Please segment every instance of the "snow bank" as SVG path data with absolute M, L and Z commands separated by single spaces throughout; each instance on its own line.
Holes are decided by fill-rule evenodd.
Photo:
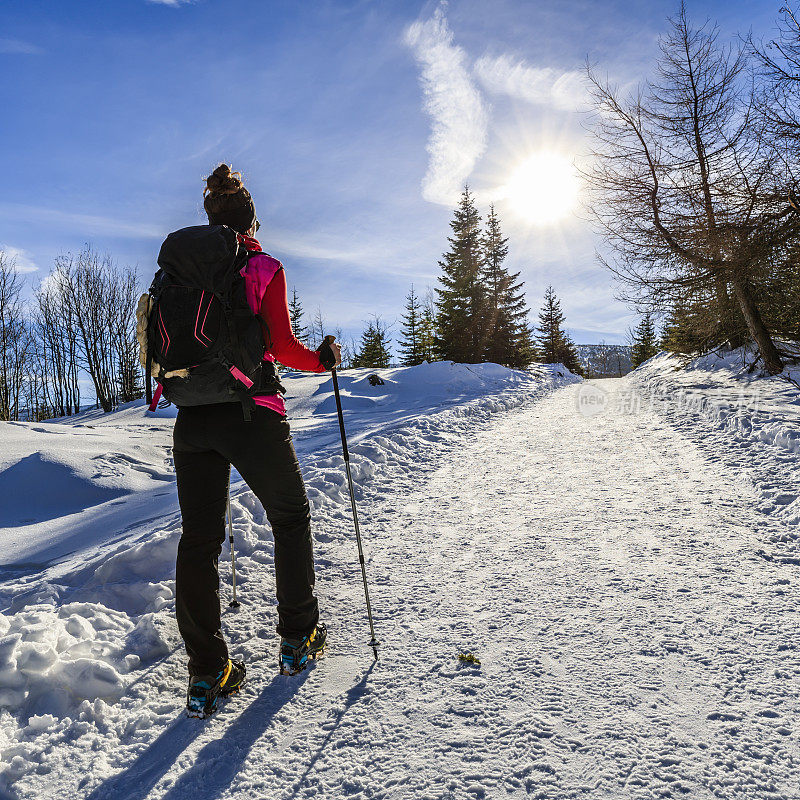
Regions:
M 746 365 L 749 353 L 741 349 L 723 354 L 708 354 L 697 358 L 684 365 L 681 359 L 671 354 L 662 353 L 641 365 L 632 375 L 648 396 L 660 402 L 666 402 L 692 409 L 714 424 L 741 438 L 754 438 L 793 453 L 800 452 L 800 368 L 788 368 L 780 375 L 772 377 L 749 373 Z
M 779 376 L 768 376 L 748 370 L 754 355 L 743 348 L 722 354 L 708 354 L 687 362 L 669 353 L 661 353 L 638 368 L 628 377 L 642 401 L 703 435 L 709 444 L 717 443 L 716 453 L 727 453 L 728 465 L 737 471 L 741 479 L 754 485 L 763 498 L 760 510 L 778 516 L 790 525 L 800 527 L 800 476 L 797 472 L 797 456 L 800 452 L 800 368 L 790 366 Z M 782 558 L 800 562 L 798 535 L 786 534 Z M 777 485 L 797 488 L 790 491 L 776 489 Z M 732 449 L 729 443 L 737 443 L 738 447 Z M 782 480 L 775 480 L 780 473 Z
M 4 492 L 0 543 L 0 795 L 31 770 L 50 743 L 79 737 L 88 727 L 107 725 L 110 704 L 132 701 L 130 690 L 154 664 L 181 645 L 174 622 L 174 560 L 180 531 L 170 453 L 173 408 L 147 415 L 140 401 L 111 414 L 88 410 L 75 418 L 42 423 L 0 423 L 0 490 Z M 461 436 L 493 414 L 532 401 L 560 385 L 581 381 L 560 365 L 535 366 L 520 372 L 492 364 L 467 365 L 444 362 L 379 371 L 385 384 L 371 387 L 368 369 L 340 374 L 354 480 L 363 487 L 389 467 L 413 473 L 421 461 L 434 459 L 443 446 L 457 446 Z M 330 377 L 299 375 L 286 376 L 289 412 L 312 507 L 321 519 L 347 517 L 349 507 Z M 250 566 L 272 562 L 272 542 L 263 509 L 243 483 L 233 483 L 232 502 L 241 580 L 246 585 Z M 337 526 L 317 525 L 316 536 L 322 542 L 336 537 Z M 141 731 L 158 721 L 145 715 L 137 724 Z

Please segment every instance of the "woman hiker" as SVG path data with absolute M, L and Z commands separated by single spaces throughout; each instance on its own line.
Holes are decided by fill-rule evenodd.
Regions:
M 296 674 L 322 653 L 326 640 L 326 627 L 320 622 L 315 584 L 309 504 L 289 429 L 283 397 L 278 393 L 252 397 L 250 410 L 243 416 L 243 404 L 237 401 L 194 405 L 179 405 L 174 431 L 174 460 L 182 522 L 176 569 L 176 609 L 178 626 L 188 651 L 190 679 L 186 713 L 203 718 L 215 710 L 218 697 L 237 692 L 245 677 L 244 663 L 230 658 L 221 629 L 218 559 L 225 536 L 225 519 L 230 469 L 234 466 L 264 507 L 273 531 L 281 673 Z M 236 232 L 249 257 L 243 270 L 249 308 L 263 320 L 264 358 L 300 370 L 322 373 L 341 363 L 339 344 L 323 344 L 317 352 L 307 348 L 293 335 L 287 304 L 287 283 L 281 262 L 264 253 L 254 236 L 259 227 L 252 198 L 238 174 L 222 163 L 207 177 L 204 204 L 210 226 L 223 225 Z

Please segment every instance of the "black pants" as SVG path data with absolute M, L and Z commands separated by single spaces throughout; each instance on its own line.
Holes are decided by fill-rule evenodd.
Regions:
M 278 633 L 288 638 L 299 638 L 312 631 L 318 620 L 318 604 L 312 590 L 315 582 L 309 506 L 287 421 L 276 412 L 258 406 L 252 413 L 252 422 L 245 422 L 239 402 L 180 408 L 174 429 L 174 458 L 183 529 L 178 548 L 176 571 L 176 607 L 178 626 L 188 651 L 190 675 L 216 674 L 225 664 L 229 654 L 221 631 L 218 561 L 225 535 L 225 517 L 230 465 L 235 467 L 263 505 L 273 531 L 278 609 Z

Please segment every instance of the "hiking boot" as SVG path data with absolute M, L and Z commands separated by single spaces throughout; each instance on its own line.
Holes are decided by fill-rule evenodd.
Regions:
M 187 696 L 187 716 L 203 719 L 211 715 L 217 708 L 218 699 L 238 692 L 245 679 L 246 669 L 242 661 L 229 659 L 225 667 L 215 676 L 194 676 L 190 678 Z
M 280 674 L 287 675 L 295 675 L 307 668 L 310 661 L 316 660 L 322 656 L 327 642 L 327 631 L 324 624 L 318 623 L 312 633 L 301 639 L 291 639 L 283 638 L 281 643 L 279 659 Z

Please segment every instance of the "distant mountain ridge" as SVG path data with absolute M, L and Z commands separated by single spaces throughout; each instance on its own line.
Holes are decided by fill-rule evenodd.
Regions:
M 576 345 L 577 354 L 585 376 L 590 378 L 613 377 L 619 377 L 627 374 L 633 370 L 631 359 L 632 346 L 600 343 L 602 344 L 580 344 Z

